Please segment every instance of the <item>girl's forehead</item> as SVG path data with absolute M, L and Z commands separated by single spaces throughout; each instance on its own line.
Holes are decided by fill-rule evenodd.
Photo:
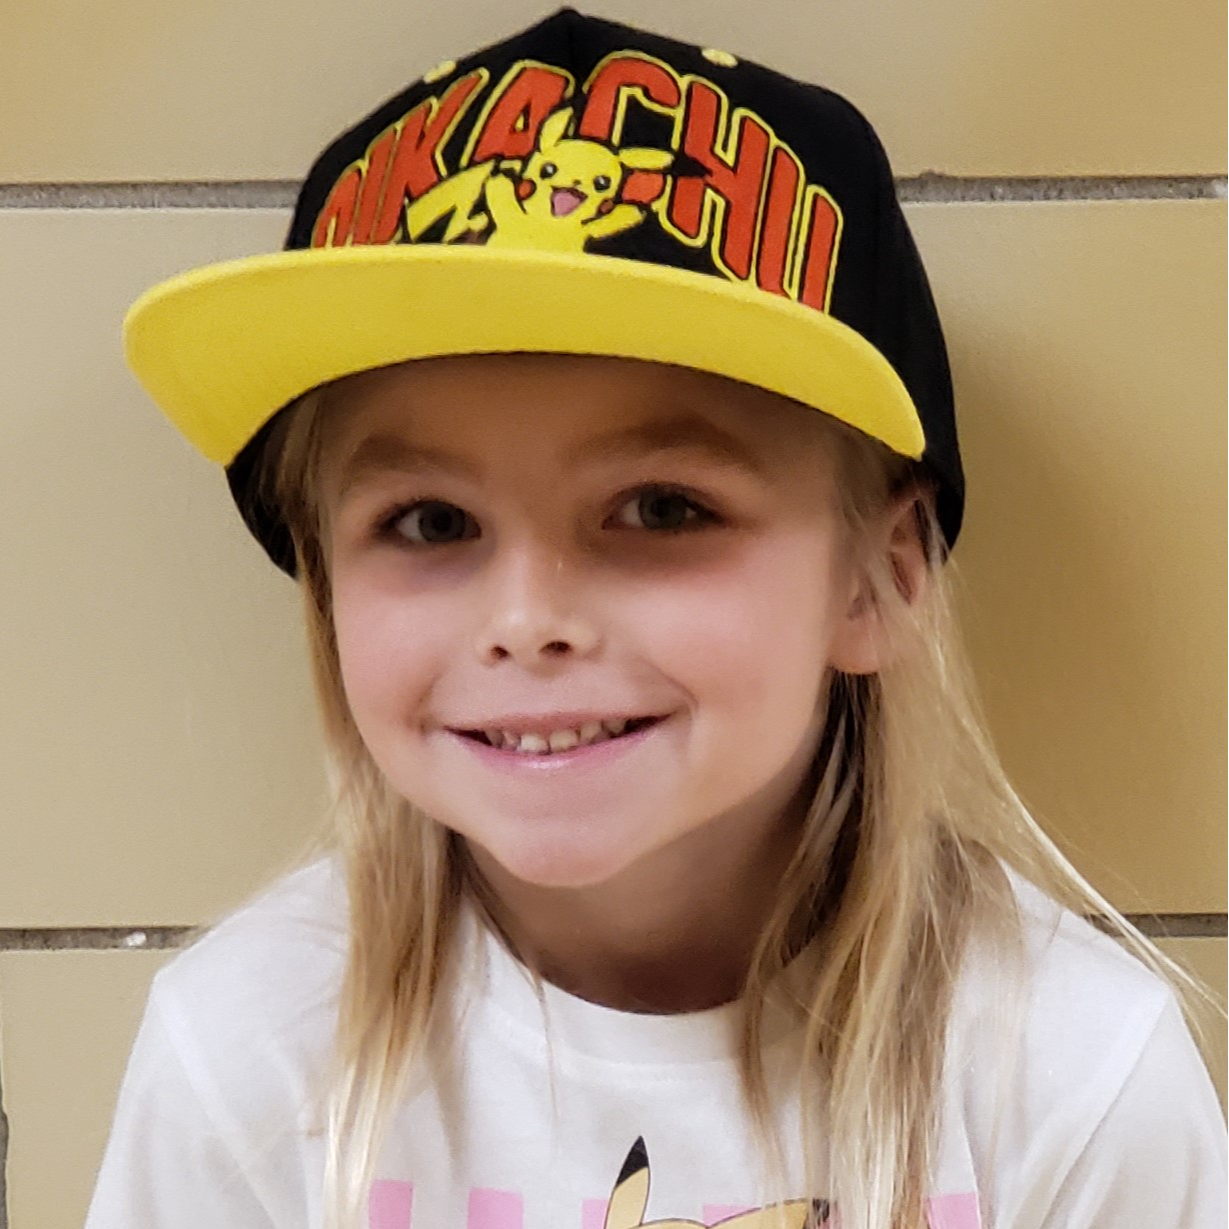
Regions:
M 614 432 L 643 433 L 650 442 L 656 433 L 664 445 L 689 434 L 718 448 L 723 440 L 767 464 L 823 444 L 826 417 L 789 400 L 749 385 L 683 367 L 602 356 L 538 354 L 482 354 L 417 360 L 348 377 L 329 386 L 326 394 L 325 453 L 343 457 L 374 432 L 399 435 L 418 442 L 449 442 L 457 446 L 497 447 L 513 433 L 531 432 L 542 445 L 576 446 Z

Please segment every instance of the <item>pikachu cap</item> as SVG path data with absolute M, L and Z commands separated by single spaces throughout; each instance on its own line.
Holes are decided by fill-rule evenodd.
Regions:
M 714 50 L 704 50 L 564 9 L 502 43 L 434 69 L 334 141 L 317 160 L 301 188 L 284 251 L 197 268 L 152 288 L 133 305 L 124 324 L 127 359 L 151 396 L 199 451 L 224 467 L 244 520 L 276 564 L 293 575 L 294 549 L 276 510 L 261 501 L 254 482 L 269 425 L 280 409 L 315 386 L 364 370 L 428 356 L 525 351 L 617 356 L 686 366 L 759 386 L 840 419 L 926 467 L 937 481 L 939 518 L 949 547 L 960 529 L 964 494 L 946 349 L 927 279 L 900 209 L 886 155 L 866 119 L 840 96 Z

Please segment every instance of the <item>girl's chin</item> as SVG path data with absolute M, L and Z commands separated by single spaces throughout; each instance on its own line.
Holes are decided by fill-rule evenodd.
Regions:
M 599 888 L 620 878 L 629 870 L 630 864 L 625 851 L 597 850 L 590 848 L 569 848 L 557 841 L 541 846 L 536 842 L 520 843 L 510 846 L 477 843 L 474 839 L 466 839 L 477 868 L 495 891 L 525 889 L 576 891 Z

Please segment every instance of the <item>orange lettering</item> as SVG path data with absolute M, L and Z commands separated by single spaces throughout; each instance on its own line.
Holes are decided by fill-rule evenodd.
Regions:
M 663 194 L 668 182 L 667 174 L 657 171 L 633 170 L 628 172 L 619 194 L 619 199 L 625 202 L 644 205 L 652 204 Z
M 492 106 L 474 145 L 470 163 L 477 164 L 495 157 L 527 157 L 535 147 L 540 126 L 547 116 L 559 106 L 567 95 L 572 79 L 561 71 L 538 65 L 526 65 L 513 79 Z
M 840 218 L 832 202 L 818 191 L 812 190 L 809 228 L 801 257 L 802 269 L 798 301 L 822 311 L 828 311 L 829 288 Z
M 371 232 L 397 134 L 395 128 L 388 128 L 369 149 L 352 237 L 353 244 L 366 244 L 371 242 Z
M 720 96 L 712 86 L 700 79 L 689 82 L 684 119 L 682 150 L 704 168 L 704 176 L 679 176 L 669 205 L 671 223 L 692 240 L 701 240 L 706 192 L 715 192 L 726 204 L 721 234 L 715 246 L 722 262 L 736 278 L 747 279 L 751 271 L 756 229 L 771 138 L 764 126 L 752 115 L 743 113 L 732 150 L 733 164 L 728 163 L 717 147 L 725 134 L 718 129 L 724 127 Z
M 347 242 L 353 222 L 358 194 L 362 179 L 362 174 L 358 167 L 351 167 L 334 185 L 324 206 L 314 224 L 311 247 L 342 246 Z
M 649 99 L 662 107 L 676 108 L 681 100 L 680 88 L 676 79 L 661 65 L 630 55 L 611 58 L 604 63 L 589 83 L 587 102 L 577 131 L 580 137 L 619 144 L 622 136 L 613 132 L 621 94 L 624 90 L 638 89 Z
M 379 215 L 371 241 L 378 244 L 390 242 L 397 230 L 406 197 L 417 198 L 441 181 L 446 172 L 441 162 L 440 150 L 459 117 L 485 79 L 485 73 L 478 71 L 456 80 L 439 100 L 430 99 L 416 107 L 401 121 L 400 134 L 386 188 L 382 196 Z
M 776 294 L 785 294 L 785 281 L 793 221 L 798 202 L 798 190 L 801 177 L 797 162 L 783 147 L 778 146 L 773 153 L 761 232 L 760 247 L 757 269 L 757 284 L 763 289 Z

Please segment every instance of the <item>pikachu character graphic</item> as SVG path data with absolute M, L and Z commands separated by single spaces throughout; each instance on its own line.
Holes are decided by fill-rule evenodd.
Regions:
M 612 149 L 597 141 L 566 136 L 573 114 L 569 106 L 553 112 L 541 125 L 536 147 L 527 159 L 491 159 L 450 176 L 406 206 L 406 235 L 412 243 L 443 222 L 442 242 L 477 242 L 493 248 L 513 248 L 564 253 L 581 253 L 590 241 L 608 238 L 641 224 L 647 212 L 644 206 L 618 199 L 628 171 L 664 171 L 674 159 L 671 152 L 647 148 Z
M 672 1219 L 645 1220 L 650 1184 L 650 1171 L 646 1147 L 642 1138 L 636 1140 L 625 1161 L 608 1205 L 603 1229 L 823 1229 L 829 1225 L 830 1205 L 824 1200 L 794 1200 L 736 1214 L 711 1224 L 694 1220 Z

